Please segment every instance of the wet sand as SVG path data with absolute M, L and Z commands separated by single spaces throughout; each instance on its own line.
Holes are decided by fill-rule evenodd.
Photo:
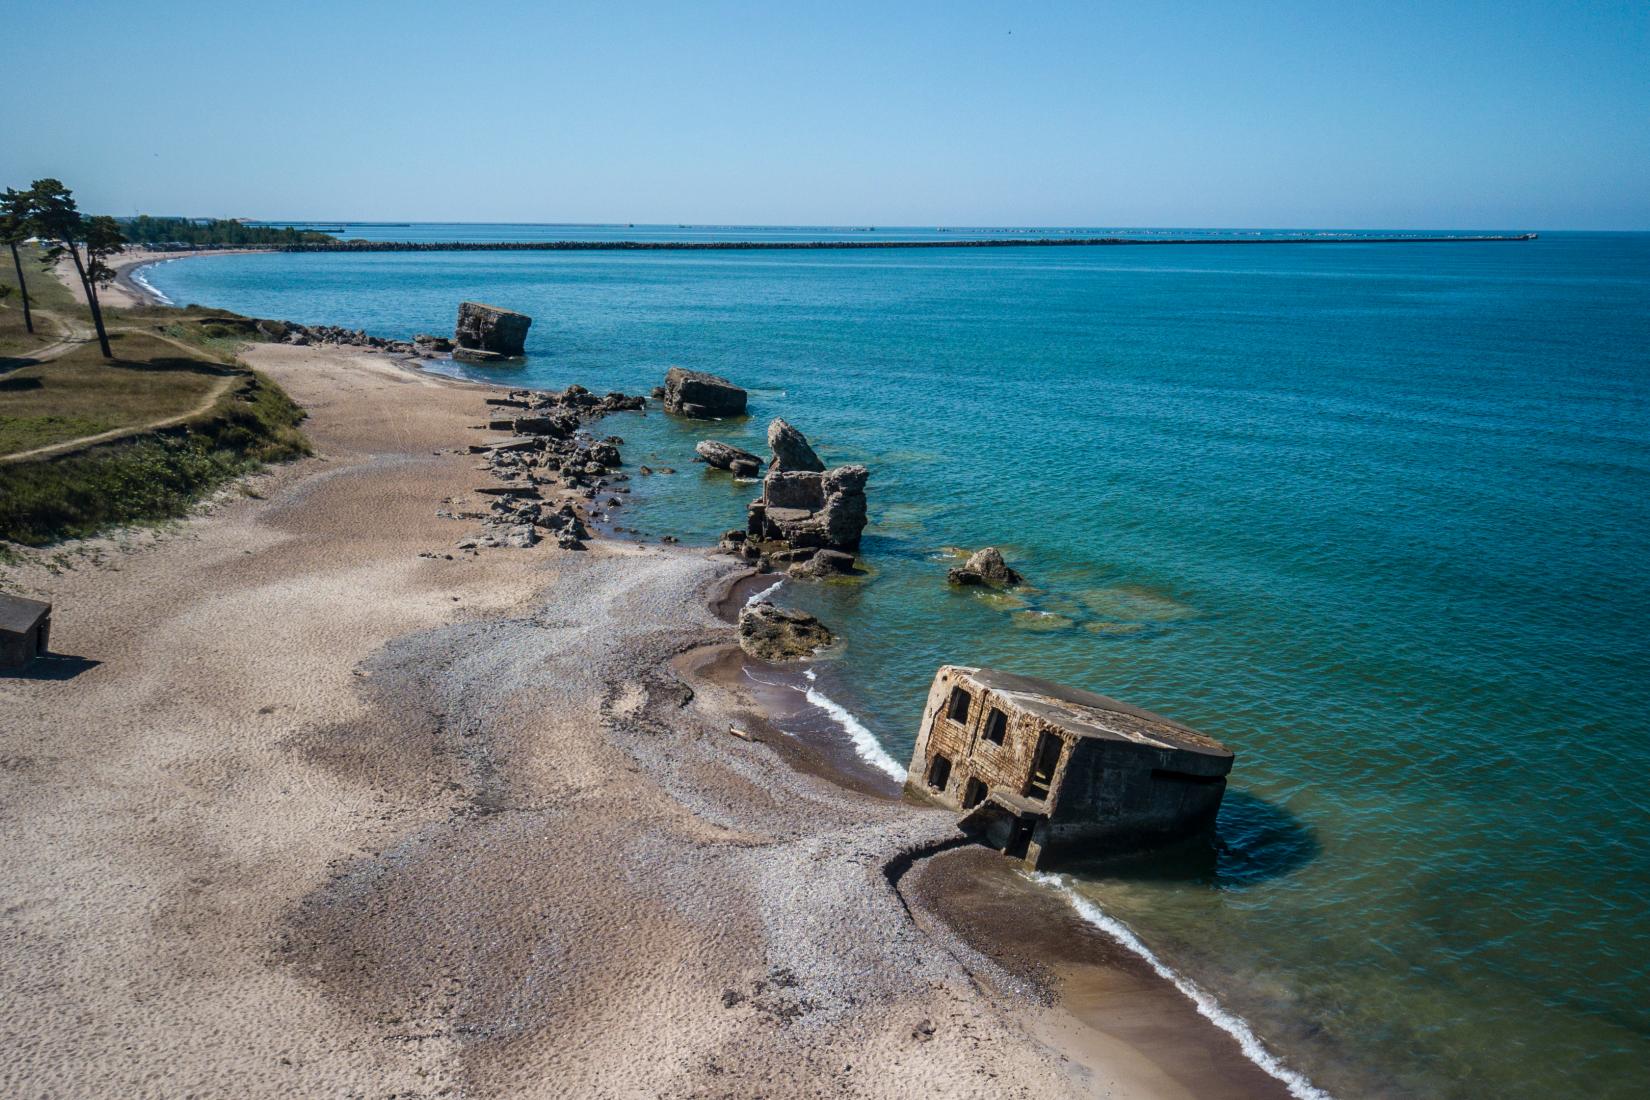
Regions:
M 318 456 L 262 477 L 170 535 L 93 547 L 70 570 L 7 567 L 8 586 L 55 600 L 53 659 L 0 682 L 0 1094 L 84 1096 L 1283 1096 L 1172 990 L 1090 932 L 1075 934 L 1053 895 L 1007 893 L 992 855 L 926 857 L 956 841 L 949 815 L 906 804 L 839 741 L 785 733 L 765 719 L 758 691 L 714 609 L 738 567 L 697 551 L 597 540 L 589 551 L 452 549 L 469 525 L 435 515 L 486 482 L 464 449 L 481 417 L 481 388 L 419 373 L 384 355 L 262 346 L 247 355 L 308 409 Z

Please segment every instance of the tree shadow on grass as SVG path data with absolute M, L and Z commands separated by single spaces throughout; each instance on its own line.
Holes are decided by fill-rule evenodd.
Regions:
M 184 356 L 157 358 L 145 361 L 118 359 L 108 361 L 106 365 L 118 369 L 145 372 L 169 372 L 176 371 L 220 377 L 246 374 L 242 368 L 214 363 Z

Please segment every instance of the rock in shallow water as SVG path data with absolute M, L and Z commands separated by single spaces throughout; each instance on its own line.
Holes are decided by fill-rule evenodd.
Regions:
M 759 659 L 773 661 L 803 658 L 832 643 L 833 635 L 816 617 L 798 610 L 779 607 L 766 601 L 741 609 L 738 626 L 740 647 L 748 654 Z
M 746 411 L 747 397 L 745 390 L 718 376 L 673 366 L 667 373 L 663 397 L 664 406 L 667 412 L 690 417 L 705 419 L 744 415 Z
M 528 315 L 476 302 L 467 301 L 460 304 L 454 339 L 456 359 L 460 352 L 468 353 L 462 357 L 474 361 L 491 361 L 496 359 L 520 357 L 524 354 L 524 341 L 532 320 Z
M 734 469 L 736 465 L 747 465 L 753 463 L 761 463 L 758 457 L 744 450 L 716 440 L 702 440 L 695 447 L 696 454 L 708 465 L 714 468 L 728 470 Z
M 950 569 L 947 575 L 948 582 L 955 585 L 983 585 L 993 587 L 1011 587 L 1023 584 L 1023 576 L 1007 565 L 999 551 L 993 547 L 986 547 L 972 554 L 964 565 Z
M 777 471 L 824 472 L 825 466 L 802 433 L 782 418 L 775 418 L 769 425 L 767 439 L 772 454 L 770 470 Z

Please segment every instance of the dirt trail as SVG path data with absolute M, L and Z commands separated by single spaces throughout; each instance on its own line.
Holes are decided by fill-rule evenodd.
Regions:
M 175 426 L 208 412 L 236 382 L 236 376 L 226 375 L 215 381 L 205 397 L 193 407 L 172 416 L 1 456 L 0 464 L 39 459 L 68 453 L 98 444 Z M 36 316 L 44 316 L 63 327 L 67 334 L 57 342 L 19 358 L 46 363 L 95 340 L 95 331 L 92 327 L 50 311 L 35 310 Z M 109 333 L 136 332 L 172 345 L 187 353 L 190 358 L 199 358 L 199 349 L 152 329 L 129 326 L 106 326 Z

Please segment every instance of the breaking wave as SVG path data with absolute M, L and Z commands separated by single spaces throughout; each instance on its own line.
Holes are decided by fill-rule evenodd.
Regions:
M 175 304 L 171 299 L 152 284 L 146 277 L 145 272 L 154 264 L 146 264 L 135 268 L 129 273 L 132 281 L 140 286 L 148 293 L 154 296 L 161 304 L 170 306 Z
M 1105 913 L 1096 905 L 1073 889 L 1064 876 L 1041 872 L 1030 872 L 1027 876 L 1037 883 L 1056 888 L 1083 919 L 1141 958 L 1160 976 L 1169 981 L 1194 1004 L 1199 1014 L 1233 1037 L 1250 1060 L 1270 1075 L 1282 1082 L 1297 1100 L 1332 1100 L 1329 1094 L 1315 1086 L 1303 1075 L 1287 1067 L 1268 1050 L 1243 1019 L 1224 1010 L 1213 997 L 1194 983 L 1168 967 L 1123 923 Z
M 784 584 L 784 579 L 782 578 L 768 587 L 753 594 L 747 599 L 745 606 L 751 607 L 763 601 L 775 593 Z
M 890 756 L 873 734 L 853 714 L 819 690 L 815 685 L 816 676 L 811 668 L 803 673 L 809 684 L 806 693 L 807 701 L 822 710 L 847 732 L 857 754 L 868 763 L 900 783 L 906 779 L 906 769 Z

